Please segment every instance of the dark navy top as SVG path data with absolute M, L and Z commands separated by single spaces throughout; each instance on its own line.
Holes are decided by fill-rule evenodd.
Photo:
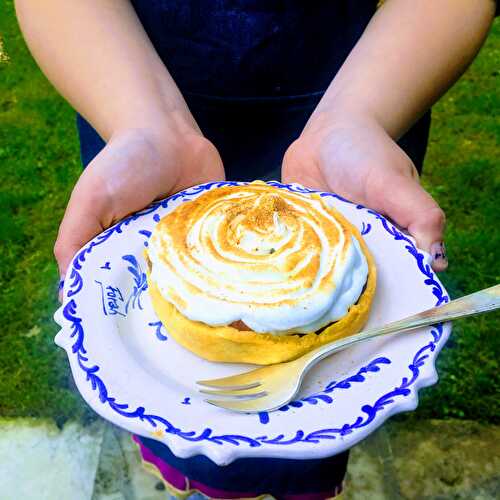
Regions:
M 137 12 L 156 49 L 182 91 L 214 96 L 259 97 L 301 95 L 324 91 L 328 86 L 367 24 L 375 11 L 377 0 L 202 0 L 195 1 L 174 0 L 132 0 Z
M 228 179 L 249 180 L 268 177 L 270 170 L 276 178 L 284 154 L 289 144 L 298 137 L 308 118 L 354 45 L 361 35 L 376 9 L 376 0 L 132 0 L 134 7 L 155 48 L 179 87 L 205 136 L 213 142 L 221 154 Z M 427 114 L 400 142 L 419 170 L 423 162 L 430 120 Z M 85 166 L 104 145 L 90 126 L 79 117 L 82 159 Z

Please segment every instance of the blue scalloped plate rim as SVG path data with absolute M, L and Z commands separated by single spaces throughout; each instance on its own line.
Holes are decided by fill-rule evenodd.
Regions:
M 110 421 L 110 411 L 116 416 L 111 421 L 134 433 L 151 437 L 154 430 L 161 430 L 167 437 L 166 441 L 174 453 L 183 458 L 203 453 L 219 465 L 227 464 L 235 459 L 250 456 L 262 456 L 288 458 L 312 458 L 301 448 L 297 451 L 293 445 L 300 444 L 314 445 L 325 441 L 330 442 L 338 440 L 334 453 L 339 453 L 359 442 L 381 425 L 387 418 L 399 412 L 414 410 L 418 405 L 418 391 L 437 382 L 438 377 L 433 361 L 445 343 L 451 331 L 451 324 L 439 324 L 431 329 L 432 339 L 418 350 L 408 366 L 409 374 L 402 379 L 399 385 L 370 404 L 361 406 L 361 414 L 353 421 L 334 428 L 324 428 L 308 433 L 298 429 L 291 437 L 281 434 L 274 436 L 260 435 L 216 434 L 209 426 L 197 431 L 183 429 L 173 424 L 170 419 L 149 413 L 143 405 L 132 409 L 129 404 L 117 400 L 108 390 L 106 383 L 99 375 L 99 367 L 93 363 L 85 347 L 85 333 L 78 312 L 78 295 L 83 287 L 82 269 L 88 256 L 94 248 L 107 242 L 113 235 L 122 233 L 130 223 L 166 207 L 175 200 L 192 197 L 214 188 L 243 184 L 235 181 L 221 181 L 196 186 L 154 203 L 145 209 L 124 219 L 99 235 L 77 252 L 70 266 L 64 289 L 64 304 L 54 315 L 55 320 L 62 328 L 54 341 L 66 350 L 77 387 L 88 404 L 99 414 Z M 437 306 L 450 301 L 446 291 L 431 269 L 428 256 L 417 248 L 413 239 L 389 222 L 385 217 L 361 205 L 357 205 L 333 193 L 315 191 L 295 184 L 283 184 L 276 181 L 269 181 L 273 186 L 299 193 L 317 193 L 323 197 L 331 197 L 365 211 L 373 218 L 372 224 L 380 224 L 393 239 L 402 243 L 406 251 L 413 257 L 426 285 L 430 288 Z M 287 405 L 281 411 L 307 404 L 328 403 L 329 394 L 335 390 L 348 388 L 355 383 L 363 383 L 366 373 L 378 371 L 383 364 L 390 361 L 383 357 L 372 360 L 348 378 L 328 384 L 322 391 Z M 139 269 L 134 269 L 135 264 L 131 259 L 130 266 L 136 280 L 134 300 L 140 300 L 140 295 L 147 287 Z M 325 448 L 321 451 L 315 450 L 313 458 L 319 458 L 333 454 Z M 364 224 L 361 231 L 364 235 L 370 231 L 371 223 Z M 150 324 L 155 327 L 158 339 L 162 341 L 162 334 L 156 324 Z M 267 424 L 268 414 L 260 414 L 261 423 Z

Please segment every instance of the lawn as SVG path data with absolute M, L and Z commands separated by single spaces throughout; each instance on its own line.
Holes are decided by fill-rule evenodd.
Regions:
M 2 292 L 0 306 L 0 417 L 31 416 L 52 418 L 61 423 L 69 418 L 90 419 L 94 416 L 72 388 L 65 354 L 53 344 L 53 338 L 57 329 L 51 317 L 57 306 L 56 289 L 58 277 L 51 250 L 59 222 L 72 187 L 80 172 L 74 113 L 49 85 L 29 55 L 16 23 L 11 0 L 4 2 L 0 19 L 0 32 L 9 61 L 0 62 L 0 158 L 1 172 L 0 195 L 0 288 Z M 500 282 L 498 221 L 500 110 L 498 62 L 500 58 L 500 21 L 497 20 L 486 45 L 471 68 L 454 88 L 436 105 L 423 182 L 447 213 L 448 223 L 446 242 L 451 265 L 441 279 L 454 297 Z M 500 413 L 498 393 L 500 386 L 498 354 L 500 350 L 498 314 L 467 319 L 456 324 L 452 338 L 441 354 L 438 363 L 440 383 L 421 392 L 420 407 L 409 418 L 452 417 L 498 422 Z

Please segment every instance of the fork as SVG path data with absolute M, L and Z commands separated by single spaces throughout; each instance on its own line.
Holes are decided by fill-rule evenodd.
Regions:
M 306 373 L 319 361 L 332 354 L 351 346 L 380 336 L 407 331 L 443 322 L 494 310 L 500 308 L 500 284 L 452 301 L 441 306 L 432 308 L 398 321 L 393 322 L 381 327 L 372 328 L 359 333 L 321 346 L 299 358 L 288 362 L 265 366 L 238 375 L 215 379 L 198 381 L 196 384 L 213 389 L 199 389 L 202 393 L 221 397 L 223 399 L 207 399 L 206 402 L 219 407 L 241 413 L 255 413 L 276 410 L 291 401 L 298 391 Z

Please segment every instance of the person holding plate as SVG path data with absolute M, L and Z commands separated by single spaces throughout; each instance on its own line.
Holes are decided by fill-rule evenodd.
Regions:
M 427 143 L 431 106 L 467 68 L 485 40 L 495 12 L 494 0 L 387 0 L 379 7 L 376 0 L 345 0 L 312 2 L 265 0 L 176 0 L 34 1 L 15 0 L 19 22 L 32 53 L 51 82 L 77 111 L 82 158 L 85 169 L 73 190 L 55 243 L 55 254 L 62 278 L 75 252 L 89 240 L 121 218 L 179 190 L 205 182 L 224 179 L 249 180 L 282 177 L 284 182 L 295 182 L 324 191 L 331 191 L 383 213 L 414 236 L 420 248 L 431 253 L 434 269 L 439 272 L 448 266 L 443 244 L 444 212 L 418 182 Z M 192 490 L 217 498 L 246 498 L 269 494 L 279 499 L 323 499 L 341 494 L 348 453 L 322 460 L 242 459 L 222 469 L 203 456 L 180 460 L 159 442 L 137 437 L 144 460 L 156 464 L 172 495 L 181 496 Z

